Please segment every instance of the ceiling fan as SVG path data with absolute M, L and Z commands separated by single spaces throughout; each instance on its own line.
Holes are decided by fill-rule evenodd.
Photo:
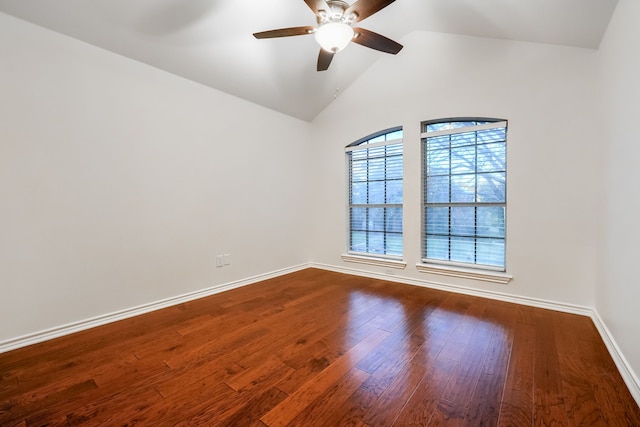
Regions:
M 313 11 L 317 18 L 318 27 L 308 26 L 292 27 L 254 33 L 254 37 L 261 39 L 314 34 L 316 40 L 321 46 L 317 64 L 317 71 L 327 70 L 335 54 L 346 47 L 352 41 L 366 47 L 395 55 L 404 47 L 400 44 L 381 35 L 363 28 L 353 27 L 355 23 L 359 22 L 374 14 L 395 1 L 396 0 L 357 0 L 351 5 L 341 0 L 304 0 L 308 7 Z

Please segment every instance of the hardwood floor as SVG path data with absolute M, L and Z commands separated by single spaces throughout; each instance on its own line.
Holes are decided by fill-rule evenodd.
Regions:
M 590 318 L 308 268 L 303 271 L 0 355 L 0 426 L 119 426 L 128 425 L 171 426 L 440 426 L 640 426 L 640 410 L 622 380 Z

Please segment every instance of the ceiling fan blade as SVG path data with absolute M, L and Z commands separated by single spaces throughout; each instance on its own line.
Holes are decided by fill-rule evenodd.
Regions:
M 347 8 L 343 16 L 349 16 L 350 14 L 355 12 L 357 15 L 356 23 L 363 20 L 379 11 L 395 1 L 396 0 L 358 0 Z
M 319 11 L 322 10 L 329 12 L 330 10 L 329 6 L 328 5 L 325 0 L 304 0 L 305 2 L 314 13 L 314 14 L 318 15 Z
M 403 47 L 402 45 L 386 37 L 374 32 L 362 28 L 354 27 L 355 36 L 352 40 L 353 42 L 372 49 L 396 55 Z
M 283 37 L 305 35 L 313 33 L 315 31 L 315 27 L 311 26 L 302 26 L 300 27 L 295 27 L 278 29 L 260 32 L 254 33 L 254 37 L 258 39 Z
M 334 53 L 328 52 L 323 49 L 320 49 L 317 65 L 317 71 L 324 71 L 328 69 L 334 55 Z

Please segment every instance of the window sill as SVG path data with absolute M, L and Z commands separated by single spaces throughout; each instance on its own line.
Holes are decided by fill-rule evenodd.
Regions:
M 402 269 L 406 268 L 407 263 L 405 261 L 399 260 L 372 257 L 357 255 L 348 254 L 344 254 L 340 256 L 344 261 L 372 265 L 379 266 L 389 268 L 395 268 Z
M 497 283 L 506 285 L 512 280 L 512 276 L 502 272 L 497 272 L 484 270 L 480 270 L 429 264 L 420 263 L 416 265 L 417 270 L 423 273 L 428 273 L 453 277 L 478 280 L 483 281 Z

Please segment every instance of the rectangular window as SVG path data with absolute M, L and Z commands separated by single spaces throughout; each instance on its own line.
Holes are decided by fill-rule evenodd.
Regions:
M 506 142 L 507 122 L 487 119 L 461 119 L 451 121 L 423 122 L 422 127 L 424 181 L 423 210 L 424 219 L 423 262 L 480 267 L 505 271 L 506 167 Z
M 349 175 L 349 252 L 357 254 L 394 257 L 401 257 L 403 252 L 403 146 L 401 129 L 393 129 L 380 134 L 373 135 L 346 147 Z

